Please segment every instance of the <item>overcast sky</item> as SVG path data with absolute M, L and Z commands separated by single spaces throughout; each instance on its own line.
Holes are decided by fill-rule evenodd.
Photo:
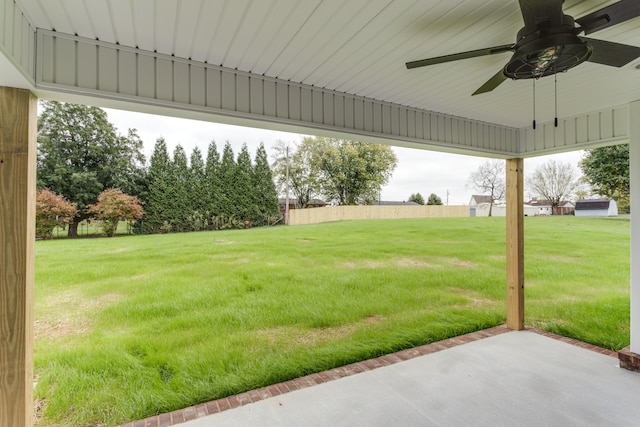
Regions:
M 253 158 L 260 142 L 264 143 L 271 160 L 273 152 L 271 147 L 279 140 L 292 143 L 300 141 L 304 135 L 168 117 L 110 109 L 106 109 L 110 122 L 115 125 L 120 133 L 126 135 L 128 128 L 136 128 L 145 145 L 145 152 L 148 161 L 157 138 L 164 137 L 171 155 L 176 145 L 181 144 L 189 156 L 196 145 L 206 155 L 208 145 L 212 139 L 216 141 L 220 153 L 226 141 L 230 141 L 236 157 L 242 145 L 246 143 Z M 423 150 L 392 147 L 398 159 L 398 164 L 389 183 L 382 190 L 382 200 L 393 201 L 406 201 L 412 193 L 421 193 L 425 199 L 432 193 L 438 195 L 444 202 L 452 205 L 468 204 L 471 195 L 479 193 L 466 186 L 469 175 L 488 159 L 476 157 L 442 153 Z M 583 154 L 581 151 L 529 159 L 525 159 L 525 177 L 537 167 L 551 158 L 564 163 L 570 163 L 576 167 Z M 525 200 L 532 196 L 525 191 Z

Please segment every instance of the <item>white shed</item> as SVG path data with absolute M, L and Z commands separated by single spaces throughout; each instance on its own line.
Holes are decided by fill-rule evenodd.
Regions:
M 576 202 L 575 211 L 575 216 L 579 217 L 600 216 L 598 217 L 617 216 L 618 214 L 618 209 L 615 200 L 601 199 L 581 199 Z

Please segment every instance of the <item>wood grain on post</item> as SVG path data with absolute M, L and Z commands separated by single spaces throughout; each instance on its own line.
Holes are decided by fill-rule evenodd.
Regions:
M 506 161 L 506 257 L 507 279 L 507 327 L 513 330 L 524 330 L 524 195 L 523 176 L 524 162 L 522 158 L 514 158 Z
M 32 426 L 33 420 L 33 304 L 35 223 L 37 100 L 28 90 L 0 87 L 0 426 Z

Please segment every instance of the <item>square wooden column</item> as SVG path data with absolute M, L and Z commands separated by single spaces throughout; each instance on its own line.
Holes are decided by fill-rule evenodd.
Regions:
M 618 354 L 621 367 L 630 370 L 640 372 L 640 100 L 629 103 L 629 137 L 630 197 L 631 207 L 630 268 L 630 346 L 621 350 Z
M 631 213 L 631 260 L 630 264 L 631 272 L 631 293 L 630 348 L 635 354 L 640 354 L 640 101 L 636 101 L 629 104 L 629 115 L 630 137 L 629 146 L 630 168 L 630 191 Z
M 524 330 L 524 189 L 523 178 L 524 162 L 522 158 L 506 160 L 506 257 L 507 279 L 507 327 L 514 330 Z
M 35 223 L 37 100 L 28 90 L 0 87 L 0 426 L 32 426 L 33 420 L 33 306 Z

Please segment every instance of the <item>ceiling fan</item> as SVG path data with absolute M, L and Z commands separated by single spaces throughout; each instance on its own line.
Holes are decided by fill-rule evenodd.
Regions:
M 514 52 L 508 63 L 496 74 L 471 95 L 475 95 L 491 91 L 508 79 L 535 79 L 565 71 L 587 61 L 617 67 L 621 67 L 640 56 L 640 47 L 578 36 L 582 33 L 588 35 L 631 19 L 640 16 L 640 0 L 623 0 L 577 19 L 563 13 L 562 6 L 564 0 L 519 0 L 520 7 L 525 25 L 517 34 L 515 43 L 414 61 L 405 64 L 408 69 L 444 63 L 459 60 L 507 52 Z

